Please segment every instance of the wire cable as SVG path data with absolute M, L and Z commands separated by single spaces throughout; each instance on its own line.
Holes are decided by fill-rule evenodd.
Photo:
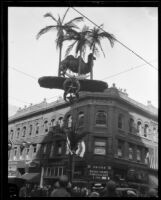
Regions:
M 142 64 L 136 66 L 129 69 L 127 69 L 118 73 L 111 75 L 100 80 L 103 80 L 117 76 L 121 74 L 123 74 L 130 71 L 135 69 L 138 68 L 139 68 L 146 65 L 146 63 Z M 153 59 L 151 62 L 154 61 Z
M 147 61 L 141 56 L 137 53 L 135 52 L 131 49 L 118 40 L 119 39 L 114 38 L 112 38 L 124 47 L 130 51 L 142 60 L 150 66 L 154 68 L 155 70 L 159 70 L 157 68 Z M 107 33 L 104 29 L 99 26 L 87 17 L 84 15 L 79 11 L 73 7 L 71 8 L 74 10 L 85 18 L 93 24 L 104 32 Z

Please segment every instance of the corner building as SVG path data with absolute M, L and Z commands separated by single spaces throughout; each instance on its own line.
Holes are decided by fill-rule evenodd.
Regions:
M 78 182 L 85 181 L 89 183 L 104 183 L 110 178 L 115 180 L 119 184 L 125 184 L 145 191 L 149 184 L 157 188 L 158 180 L 158 110 L 148 101 L 148 105 L 144 105 L 129 98 L 127 93 L 119 90 L 114 85 L 101 93 L 81 92 L 79 102 L 72 105 L 67 104 L 62 98 L 52 103 L 43 102 L 37 105 L 34 105 L 19 111 L 9 119 L 9 139 L 13 142 L 13 147 L 9 153 L 9 167 L 8 171 L 9 175 L 19 175 L 28 171 L 28 174 L 32 173 L 40 173 L 45 183 L 50 183 L 62 174 L 69 174 L 70 170 L 69 156 L 67 151 L 66 136 L 61 131 L 60 127 L 64 124 L 70 128 L 72 120 L 75 120 L 78 128 L 78 135 L 85 131 L 90 132 L 83 139 L 85 145 L 83 149 L 85 152 L 83 157 L 75 156 L 74 181 Z M 23 141 L 29 144 L 21 148 Z

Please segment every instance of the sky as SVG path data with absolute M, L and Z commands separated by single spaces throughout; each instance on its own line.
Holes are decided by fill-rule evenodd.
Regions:
M 149 99 L 155 107 L 158 107 L 158 7 L 77 7 L 76 9 L 98 25 L 104 24 L 103 29 L 115 36 L 117 40 L 121 42 L 153 65 L 155 69 L 146 63 L 117 42 L 112 49 L 107 39 L 101 41 L 102 46 L 105 53 L 105 58 L 101 52 L 94 62 L 94 80 L 102 80 L 108 83 L 109 88 L 114 82 L 118 88 L 126 89 L 129 97 L 137 101 L 146 105 Z M 38 78 L 45 76 L 57 76 L 58 72 L 58 66 L 59 52 L 56 48 L 55 40 L 56 38 L 56 31 L 51 31 L 43 35 L 37 40 L 36 36 L 40 29 L 41 29 L 48 25 L 55 25 L 55 22 L 50 18 L 43 17 L 47 12 L 51 12 L 55 18 L 64 14 L 67 8 L 68 7 L 9 7 L 8 10 L 8 97 L 8 103 L 22 108 L 31 104 L 29 103 L 36 104 L 42 102 L 45 97 L 48 102 L 56 101 L 57 97 L 63 95 L 63 91 L 54 89 L 41 88 L 38 83 Z M 71 8 L 70 8 L 65 19 L 66 22 L 76 17 L 80 17 L 80 14 Z M 93 29 L 94 25 L 85 18 L 84 21 L 77 24 L 80 28 L 86 25 Z M 68 44 L 64 44 L 63 53 L 63 58 L 64 60 L 65 51 Z M 85 62 L 87 62 L 87 53 L 85 57 Z M 125 73 L 126 70 L 131 70 Z M 70 53 L 73 54 L 74 50 Z

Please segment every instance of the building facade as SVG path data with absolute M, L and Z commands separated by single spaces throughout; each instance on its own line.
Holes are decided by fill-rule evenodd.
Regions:
M 134 187 L 141 186 L 144 188 L 149 184 L 157 185 L 158 175 L 158 112 L 149 101 L 147 106 L 139 103 L 128 97 L 128 94 L 119 90 L 114 85 L 101 93 L 81 92 L 79 102 L 72 105 L 68 104 L 61 99 L 55 102 L 51 103 L 44 102 L 19 111 L 9 119 L 9 139 L 13 142 L 13 146 L 9 153 L 9 167 L 8 171 L 9 175 L 23 174 L 26 171 L 33 173 L 40 173 L 43 178 L 43 181 L 48 182 L 52 181 L 63 174 L 69 174 L 70 170 L 69 153 L 67 146 L 66 135 L 60 130 L 63 125 L 70 127 L 72 122 L 76 123 L 77 131 L 77 135 L 83 132 L 87 132 L 83 139 L 84 146 L 79 148 L 80 152 L 83 151 L 83 157 L 77 156 L 74 157 L 74 171 L 73 180 L 81 180 L 89 183 L 100 182 L 106 182 L 109 178 L 113 179 L 120 184 L 124 182 Z M 25 146 L 21 145 L 25 142 Z

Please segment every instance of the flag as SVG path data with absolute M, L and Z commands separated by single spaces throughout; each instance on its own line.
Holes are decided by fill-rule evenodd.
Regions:
M 85 152 L 85 143 L 86 142 L 82 141 L 78 143 L 78 150 L 77 148 L 76 153 L 79 157 L 83 157 Z

